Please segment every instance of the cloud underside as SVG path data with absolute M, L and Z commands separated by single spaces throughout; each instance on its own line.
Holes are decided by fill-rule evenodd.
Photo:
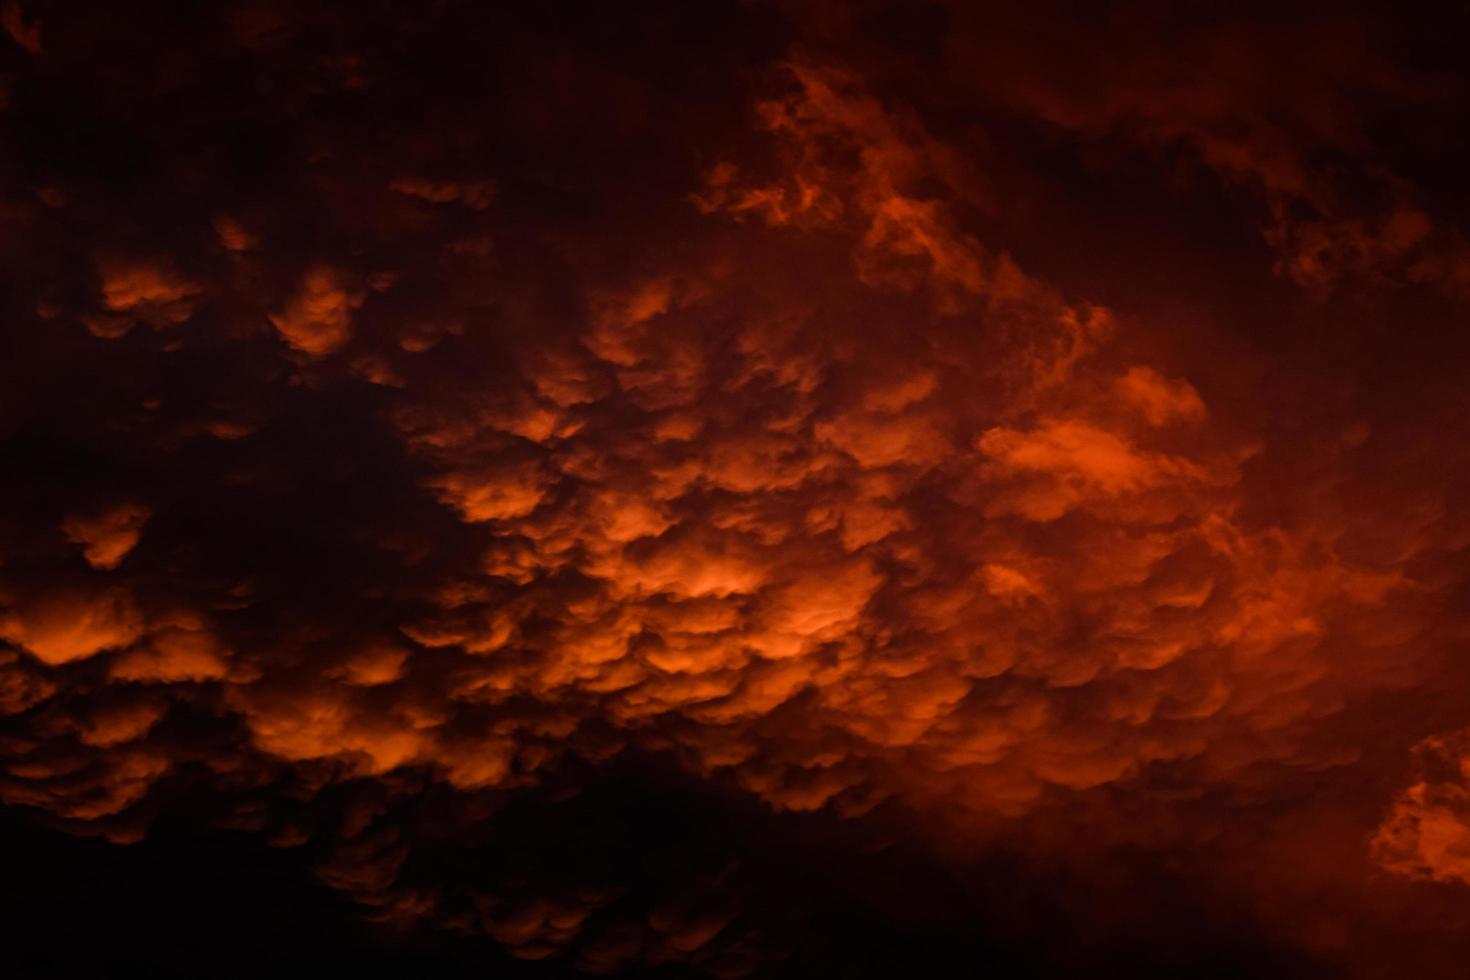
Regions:
M 873 829 L 961 862 L 995 847 L 1084 868 L 1125 847 L 1165 856 L 1201 848 L 1208 889 L 1261 914 L 1272 937 L 1328 958 L 1357 956 L 1339 911 L 1312 903 L 1349 880 L 1394 893 L 1382 929 L 1411 917 L 1426 889 L 1470 883 L 1470 765 L 1454 656 L 1465 635 L 1465 450 L 1443 438 L 1465 405 L 1441 365 L 1418 376 L 1414 413 L 1363 396 L 1372 361 L 1360 327 L 1342 326 L 1341 355 L 1303 360 L 1295 340 L 1217 341 L 1241 313 L 1181 293 L 1174 305 L 1215 319 L 1164 323 L 1077 290 L 1060 258 L 1008 242 L 1020 189 L 1051 179 L 977 137 L 889 79 L 903 73 L 854 40 L 850 18 L 821 6 L 790 15 L 799 43 L 730 50 L 729 78 L 699 93 L 719 116 L 681 113 L 657 80 L 606 58 L 536 53 L 497 76 L 447 40 L 450 77 L 402 80 L 377 26 L 253 5 L 196 28 L 246 65 L 242 132 L 184 131 L 193 106 L 223 97 L 180 65 L 142 66 L 107 54 L 76 125 L 116 144 L 114 164 L 83 163 L 54 132 L 26 136 L 24 180 L 6 176 L 6 259 L 31 285 L 12 305 L 16 405 L 0 432 L 9 472 L 0 531 L 0 799 L 85 834 L 139 840 L 175 782 L 208 786 L 228 826 L 322 854 L 316 874 L 378 918 L 483 936 L 519 957 L 599 972 L 674 962 L 741 976 L 790 952 L 755 927 L 739 864 L 663 868 L 653 885 L 594 879 L 464 882 L 426 872 L 422 857 L 509 800 L 574 798 L 566 782 L 641 758 L 768 812 Z M 1065 38 L 1074 73 L 1020 44 L 1003 56 L 958 11 L 935 70 L 984 61 L 974 77 L 944 76 L 955 97 L 1083 156 L 1120 143 L 1131 165 L 1188 166 L 1248 217 L 1262 294 L 1329 311 L 1344 290 L 1459 304 L 1468 268 L 1457 232 L 1387 165 L 1358 163 L 1369 192 L 1345 185 L 1340 161 L 1370 158 L 1352 108 L 1242 28 L 1200 33 L 1115 75 Z M 6 13 L 5 27 L 42 74 L 96 55 L 97 29 Z M 1377 98 L 1408 98 L 1416 82 L 1362 49 L 1348 24 L 1322 50 L 1334 73 Z M 129 127 L 117 121 L 152 72 L 183 101 Z M 1250 49 L 1289 86 L 1269 114 L 1239 61 Z M 15 88 L 6 126 L 27 134 L 48 95 Z M 427 830 L 402 814 L 431 796 L 456 815 Z M 313 820 L 311 800 L 339 791 L 354 800 L 336 820 Z M 149 188 L 124 200 L 111 166 Z M 446 28 L 413 25 L 406 45 L 425 45 Z M 221 164 L 222 146 L 259 166 Z M 1272 864 L 1253 880 L 1239 856 Z

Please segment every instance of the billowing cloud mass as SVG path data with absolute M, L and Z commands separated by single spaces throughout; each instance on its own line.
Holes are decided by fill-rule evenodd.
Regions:
M 11 54 L 0 83 L 7 290 L 0 423 L 0 794 L 7 820 L 57 847 L 149 856 L 112 888 L 211 856 L 221 896 L 261 866 L 255 915 L 290 895 L 319 919 L 279 920 L 263 946 L 248 915 L 209 933 L 246 959 L 194 951 L 162 917 L 79 952 L 68 884 L 31 901 L 35 951 L 50 963 L 197 971 L 365 956 L 526 976 L 964 976 L 989 963 L 1002 976 L 1456 977 L 1470 948 L 1470 686 L 1462 671 L 1470 609 L 1465 304 L 1470 297 L 1455 126 L 1465 82 L 1444 43 L 1377 14 L 995 11 L 971 4 L 579 5 L 563 10 L 260 3 L 98 10 L 62 2 L 6 5 Z

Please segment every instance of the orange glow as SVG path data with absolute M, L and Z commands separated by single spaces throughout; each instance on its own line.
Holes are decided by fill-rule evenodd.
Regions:
M 714 4 L 705 12 L 539 14 L 452 2 L 409 16 L 257 2 L 180 20 L 177 55 L 118 54 L 138 25 L 8 2 L 0 16 L 21 67 L 0 80 L 0 112 L 16 147 L 0 212 L 16 287 L 0 461 L 0 805 L 18 821 L 121 844 L 218 833 L 303 868 L 404 949 L 430 934 L 567 974 L 687 968 L 695 976 L 966 976 L 981 953 L 1021 976 L 1457 977 L 1470 949 L 1470 687 L 1460 666 L 1470 628 L 1470 403 L 1464 385 L 1470 268 L 1453 131 L 1459 78 L 1387 15 L 1077 13 L 939 4 Z

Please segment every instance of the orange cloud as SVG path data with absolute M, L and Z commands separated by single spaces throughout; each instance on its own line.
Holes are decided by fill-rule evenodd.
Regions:
M 1117 382 L 1118 392 L 1125 402 L 1143 414 L 1151 425 L 1160 426 L 1175 422 L 1198 423 L 1206 417 L 1207 411 L 1197 392 L 1187 381 L 1166 379 L 1146 365 L 1134 365 Z
M 92 657 L 104 651 L 128 646 L 143 635 L 143 618 L 126 591 L 120 588 L 75 588 L 29 595 L 13 600 L 0 620 L 0 637 L 25 649 L 45 664 L 56 665 Z
M 295 349 L 312 356 L 325 356 L 343 346 L 351 337 L 353 312 L 363 301 L 363 294 L 348 291 L 341 271 L 326 267 L 316 267 L 306 272 L 296 293 L 279 312 L 270 314 L 270 318 L 284 340 Z
M 31 409 L 0 440 L 21 481 L 0 491 L 0 801 L 115 840 L 137 840 L 178 783 L 211 798 L 208 819 L 297 853 L 372 918 L 486 936 L 512 956 L 582 971 L 673 965 L 743 976 L 804 928 L 760 882 L 766 834 L 830 839 L 839 864 L 934 859 L 961 882 L 994 853 L 1102 879 L 1133 858 L 1226 897 L 1346 958 L 1350 916 L 1287 909 L 1313 889 L 1428 903 L 1419 888 L 1470 883 L 1465 738 L 1447 733 L 1465 700 L 1452 669 L 1463 631 L 1466 455 L 1447 439 L 1467 418 L 1459 388 L 1357 322 L 1365 347 L 1276 346 L 1277 318 L 1321 332 L 1324 292 L 1297 308 L 1249 242 L 1228 262 L 1263 266 L 1249 296 L 1177 320 L 1072 286 L 1067 271 L 1085 239 L 1093 185 L 1118 154 L 1152 175 L 1162 148 L 1249 192 L 1285 272 L 1300 283 L 1400 289 L 1448 282 L 1455 237 L 1411 188 L 1371 166 L 1362 179 L 1388 203 L 1360 210 L 1321 160 L 1358 139 L 1332 84 L 1343 72 L 1391 94 L 1367 52 L 1312 80 L 1232 33 L 1155 52 L 1133 37 L 1128 71 L 1103 66 L 1079 34 L 1060 38 L 1056 62 L 965 31 L 932 39 L 935 72 L 973 65 L 992 93 L 853 46 L 851 65 L 817 44 L 738 76 L 758 93 L 689 148 L 669 139 L 660 85 L 615 84 L 576 57 L 535 64 L 535 106 L 487 107 L 457 91 L 412 134 L 386 119 L 379 156 L 336 144 L 387 86 L 377 55 L 336 53 L 250 89 L 269 104 L 300 75 L 315 85 L 283 114 L 291 164 L 213 198 L 184 178 L 178 241 L 122 253 L 103 239 L 147 240 L 147 220 L 102 215 L 96 241 L 52 249 L 75 229 L 50 212 L 90 206 L 93 185 L 0 212 L 40 243 L 15 385 Z M 728 813 L 729 821 L 679 817 L 692 836 L 712 827 L 715 871 L 660 850 L 680 835 L 615 811 L 645 766 L 668 794 Z M 316 42 L 264 14 L 235 25 L 262 67 Z M 1188 315 L 1206 300 L 1140 266 L 1138 288 Z M 1020 231 L 1054 194 L 1077 224 Z M 1249 76 L 1261 65 L 1295 83 L 1277 108 Z M 515 842 L 480 867 L 457 849 L 489 840 Z M 200 155 L 157 153 L 158 167 L 188 179 Z M 834 38 L 870 19 L 822 4 Z M 100 258 L 92 285 L 49 253 Z M 1117 884 L 1127 913 L 1155 923 L 1148 900 Z M 1112 910 L 1089 907 L 1081 925 L 1109 932 Z M 628 839 L 581 853 L 608 826 Z
M 138 543 L 151 512 L 147 507 L 133 503 L 123 503 L 96 513 L 70 515 L 61 526 L 68 539 L 83 546 L 84 557 L 92 567 L 102 570 L 115 568 Z
M 1385 869 L 1401 876 L 1470 885 L 1470 734 L 1462 731 L 1428 738 L 1414 748 L 1418 780 L 1402 790 L 1394 800 L 1372 840 L 1373 856 Z

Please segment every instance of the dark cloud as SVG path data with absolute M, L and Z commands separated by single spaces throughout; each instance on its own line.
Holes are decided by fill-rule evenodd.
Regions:
M 1417 154 L 1459 91 L 1436 46 L 1369 12 L 1197 15 L 830 4 L 535 8 L 439 4 L 7 5 L 1 253 L 7 268 L 0 419 L 0 799 L 22 868 L 27 957 L 75 967 L 259 970 L 287 961 L 564 975 L 1019 976 L 1456 976 L 1470 901 L 1464 734 L 1470 691 L 1457 672 L 1467 598 L 1461 221 L 1442 172 Z M 217 896 L 237 924 L 201 926 L 176 889 Z M 64 867 L 95 863 L 95 885 L 50 881 L 32 845 Z M 73 952 L 52 936 L 100 928 L 107 947 Z M 155 918 L 124 897 L 154 874 Z

